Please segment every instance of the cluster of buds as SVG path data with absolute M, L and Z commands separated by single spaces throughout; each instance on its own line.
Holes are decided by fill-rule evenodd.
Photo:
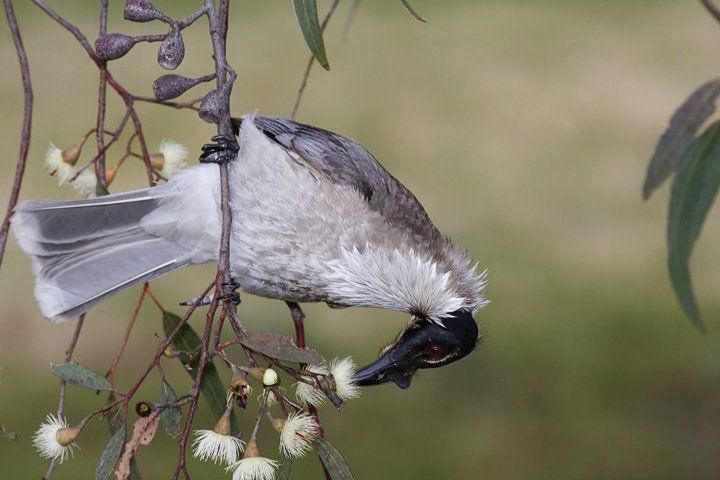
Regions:
M 111 33 L 102 35 L 95 41 L 95 54 L 102 60 L 108 61 L 120 58 L 127 54 L 137 43 L 163 41 L 157 56 L 159 65 L 164 68 L 170 70 L 176 69 L 181 63 L 185 54 L 185 47 L 181 32 L 187 25 L 182 22 L 168 17 L 148 0 L 128 0 L 125 5 L 124 12 L 125 19 L 137 22 L 147 22 L 155 20 L 159 20 L 169 25 L 170 29 L 168 34 L 136 36 L 130 36 L 119 33 Z
M 170 18 L 148 0 L 127 0 L 124 9 L 124 19 L 136 22 L 147 22 L 158 20 L 169 25 L 170 29 L 167 34 L 130 36 L 120 33 L 108 33 L 97 38 L 95 42 L 95 52 L 98 58 L 105 61 L 115 60 L 125 56 L 139 42 L 162 42 L 157 55 L 157 63 L 166 70 L 175 70 L 181 65 L 185 54 L 185 46 L 181 31 L 207 11 L 201 9 L 186 20 L 179 20 Z M 198 84 L 215 79 L 215 73 L 196 78 L 191 78 L 173 74 L 158 77 L 153 83 L 153 94 L 158 101 L 166 101 L 177 97 Z M 210 92 L 204 97 L 198 110 L 199 117 L 209 123 L 217 123 L 226 115 L 229 108 L 229 88 L 227 84 Z

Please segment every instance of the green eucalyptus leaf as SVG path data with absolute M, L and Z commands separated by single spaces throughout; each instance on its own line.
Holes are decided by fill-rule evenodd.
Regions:
M 181 417 L 181 409 L 178 407 L 164 408 L 160 414 L 161 423 L 169 436 L 176 437 L 180 434 L 179 422 Z M 165 404 L 175 402 L 177 399 L 176 393 L 170 385 L 164 379 L 161 384 L 161 390 L 159 400 L 159 404 Z
M 683 310 L 690 319 L 700 330 L 704 330 L 699 310 L 693 293 L 688 261 L 705 219 L 720 186 L 720 120 L 710 126 L 692 145 L 674 179 L 670 201 L 668 225 L 668 263 L 671 280 L 677 298 Z
M 715 111 L 715 103 L 720 92 L 720 79 L 715 79 L 704 84 L 691 94 L 673 115 L 667 128 L 659 140 L 647 171 L 643 189 L 643 196 L 646 200 L 656 188 L 673 172 L 680 168 L 686 153 L 693 143 L 696 135 L 703 124 Z
M 352 480 L 354 478 L 345 460 L 336 448 L 324 438 L 320 437 L 316 439 L 315 446 L 321 460 L 332 480 Z
M 283 457 L 283 463 L 279 467 L 277 476 L 278 480 L 288 480 L 290 475 L 292 463 L 292 459 L 288 457 Z
M 113 386 L 107 378 L 91 370 L 83 365 L 76 362 L 71 362 L 51 366 L 52 372 L 59 377 L 67 382 L 80 387 L 96 390 L 114 390 Z
M 200 386 L 201 392 L 217 420 L 226 412 L 226 388 L 221 379 L 217 370 L 212 362 L 208 362 L 204 369 L 203 380 Z M 187 352 L 194 352 L 201 344 L 201 339 L 189 324 L 184 323 L 173 340 L 174 347 L 181 352 L 178 357 L 182 363 L 190 368 L 187 373 L 195 380 L 199 359 L 199 355 L 190 356 Z M 163 314 L 163 326 L 166 336 L 170 335 L 181 321 L 180 317 L 166 310 Z M 231 416 L 231 424 L 235 432 L 239 432 L 239 426 L 234 412 Z
M 121 455 L 126 437 L 126 429 L 124 425 L 117 429 L 106 446 L 102 453 L 98 464 L 96 468 L 96 480 L 107 480 L 110 476 Z
M 321 29 L 318 16 L 316 0 L 293 0 L 293 4 L 297 19 L 306 43 L 313 55 L 320 65 L 327 70 L 329 70 L 329 64 L 327 58 Z
M 406 10 L 416 19 L 422 22 L 426 22 L 426 20 L 417 13 L 412 7 L 407 0 L 401 0 L 402 3 Z

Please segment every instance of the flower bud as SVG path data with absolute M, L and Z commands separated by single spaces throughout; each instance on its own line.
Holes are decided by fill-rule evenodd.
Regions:
M 150 155 L 150 162 L 153 168 L 158 170 L 162 169 L 165 163 L 165 159 L 163 154 L 161 153 L 155 153 Z
M 75 165 L 80 155 L 82 147 L 82 143 L 73 145 L 63 150 L 61 154 L 63 160 L 67 163 L 71 165 Z
M 107 34 L 102 35 L 95 40 L 95 48 L 97 56 L 102 60 L 113 60 L 123 56 L 134 46 L 135 40 L 130 36 L 118 33 Z
M 168 358 L 176 358 L 178 355 L 176 351 L 173 347 L 169 346 L 163 351 L 163 355 Z
M 275 430 L 280 433 L 282 431 L 286 421 L 282 418 L 273 417 L 271 420 L 272 425 Z
M 110 185 L 113 181 L 116 175 L 119 168 L 119 164 L 116 164 L 111 167 L 112 168 L 106 169 L 105 174 L 106 185 Z
M 55 436 L 57 441 L 61 446 L 65 447 L 70 445 L 76 440 L 79 435 L 81 431 L 79 427 L 71 427 L 67 428 L 62 428 L 57 431 Z
M 219 88 L 208 93 L 203 99 L 198 110 L 198 114 L 200 118 L 209 123 L 218 123 L 223 117 L 227 108 L 227 104 Z
M 246 447 L 244 456 L 245 458 L 256 457 L 260 457 L 262 456 L 257 440 L 253 438 L 248 443 Z
M 214 428 L 214 432 L 219 434 L 228 436 L 231 432 L 230 414 L 231 410 L 229 408 L 221 417 Z
M 124 18 L 127 20 L 137 22 L 146 22 L 166 17 L 160 10 L 159 10 L 148 0 L 127 0 L 124 9 Z
M 277 385 L 279 380 L 277 372 L 273 368 L 269 368 L 264 371 L 263 377 L 263 384 L 267 387 L 271 387 Z
M 154 95 L 157 100 L 168 100 L 179 96 L 197 84 L 198 80 L 174 74 L 167 74 L 159 77 L 154 81 L 152 86 Z
M 157 61 L 162 68 L 169 70 L 174 70 L 180 65 L 184 57 L 185 51 L 184 43 L 179 26 L 174 25 L 164 40 L 158 52 L 158 56 Z

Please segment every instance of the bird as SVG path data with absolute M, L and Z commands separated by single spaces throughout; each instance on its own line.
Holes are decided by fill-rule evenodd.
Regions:
M 381 349 L 378 359 L 357 371 L 354 380 L 362 386 L 392 382 L 406 389 L 417 370 L 444 366 L 470 354 L 482 338 L 474 316 L 488 303 L 484 295 L 487 273 L 464 251 L 438 230 L 416 197 L 356 141 L 348 137 L 288 119 L 250 114 L 232 120 L 234 137 L 214 137 L 217 143 L 205 145 L 201 163 L 175 173 L 168 181 L 148 188 L 81 200 L 27 200 L 17 204 L 12 217 L 12 229 L 19 246 L 29 256 L 35 280 L 34 294 L 42 315 L 54 322 L 64 322 L 88 311 L 91 307 L 125 290 L 190 265 L 218 261 L 221 230 L 221 203 L 218 158 L 229 156 L 230 207 L 233 215 L 230 236 L 230 271 L 233 281 L 246 293 L 292 302 L 323 302 L 332 307 L 375 307 L 408 313 L 408 322 L 392 343 Z

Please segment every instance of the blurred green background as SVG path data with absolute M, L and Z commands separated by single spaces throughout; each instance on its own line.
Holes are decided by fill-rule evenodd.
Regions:
M 339 447 L 358 479 L 712 479 L 720 477 L 720 265 L 716 254 L 720 236 L 718 212 L 711 213 L 691 263 L 698 295 L 710 332 L 701 336 L 682 315 L 673 298 L 664 263 L 667 185 L 646 204 L 639 192 L 648 158 L 672 111 L 696 86 L 719 73 L 720 38 L 716 24 L 695 1 L 414 1 L 415 8 L 430 21 L 424 25 L 412 19 L 398 2 L 364 0 L 345 42 L 341 36 L 351 1 L 343 0 L 326 36 L 332 72 L 315 69 L 297 119 L 355 137 L 418 196 L 436 223 L 490 270 L 489 305 L 478 317 L 486 337 L 475 355 L 441 370 L 421 372 L 407 392 L 388 386 L 367 389 L 339 413 L 326 406 L 321 412 L 329 439 Z M 29 263 L 11 238 L 0 276 L 0 423 L 20 435 L 20 443 L 0 441 L 0 478 L 40 478 L 48 465 L 35 454 L 29 439 L 45 415 L 56 408 L 58 384 L 48 365 L 61 362 L 74 325 L 54 325 L 41 318 L 34 304 Z M 36 99 L 32 146 L 22 198 L 69 198 L 42 169 L 42 157 L 49 141 L 67 147 L 95 123 L 97 72 L 73 38 L 27 2 L 15 2 L 32 69 Z M 258 108 L 265 114 L 289 115 L 308 55 L 289 2 L 233 1 L 228 56 L 238 73 L 232 108 L 237 115 Z M 329 358 L 350 354 L 365 364 L 405 323 L 404 315 L 373 310 L 335 310 L 313 304 L 306 307 L 309 342 Z M 90 312 L 74 358 L 103 373 L 111 362 L 138 292 L 128 292 Z M 0 46 L 0 142 L 4 147 L 0 191 L 4 202 L 10 190 L 20 129 L 22 100 L 15 54 L 4 21 Z M 191 112 L 138 105 L 152 150 L 166 137 L 182 141 L 196 154 L 214 131 Z M 117 374 L 122 388 L 128 388 L 152 356 L 162 324 L 156 310 L 146 302 Z M 141 45 L 110 67 L 116 78 L 134 93 L 149 94 L 152 80 L 164 71 L 154 62 L 157 45 Z M 80 437 L 81 450 L 55 473 L 58 479 L 91 478 L 108 434 L 104 424 L 94 421 Z M 250 329 L 258 331 L 293 331 L 284 304 L 244 294 L 240 312 Z M 212 265 L 182 271 L 154 283 L 154 290 L 167 306 L 197 294 L 212 276 Z M 151 447 L 137 456 L 145 479 L 168 478 L 176 459 L 176 443 L 161 433 Z M 194 76 L 211 71 L 206 26 L 200 22 L 185 33 L 187 56 L 178 73 Z M 97 17 L 95 1 L 51 2 L 94 40 Z M 67 414 L 75 422 L 104 400 L 91 392 L 69 388 Z M 121 2 L 114 1 L 108 30 L 138 33 L 159 32 L 160 24 L 130 24 L 122 20 Z M 122 168 L 113 192 L 145 185 L 140 162 Z M 291 478 L 321 478 L 316 458 L 297 461 Z M 228 478 L 219 467 L 189 461 L 194 478 Z M 189 378 L 172 359 L 163 363 L 178 391 L 189 387 Z M 171 15 L 185 16 L 197 2 L 156 1 Z M 117 123 L 123 110 L 111 92 L 109 126 Z M 262 432 L 266 454 L 276 456 L 274 432 Z M 203 405 L 196 426 L 210 429 L 213 421 Z M 157 398 L 157 375 L 138 398 Z M 242 418 L 248 433 L 255 407 Z M 111 164 L 122 147 L 109 154 Z

